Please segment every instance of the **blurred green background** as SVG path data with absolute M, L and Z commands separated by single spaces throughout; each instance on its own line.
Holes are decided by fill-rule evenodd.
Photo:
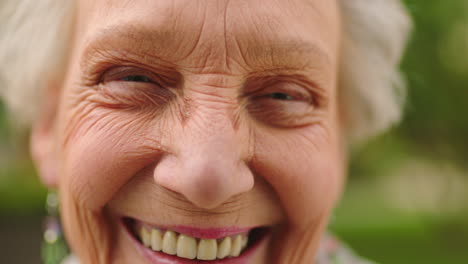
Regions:
M 468 264 L 468 0 L 405 0 L 406 4 L 414 19 L 415 30 L 401 68 L 407 76 L 409 91 L 406 113 L 402 125 L 371 141 L 363 147 L 351 150 L 352 154 L 348 187 L 343 200 L 336 210 L 330 228 L 362 255 L 382 264 Z M 44 213 L 44 202 L 46 191 L 40 184 L 29 159 L 27 151 L 27 143 L 20 145 L 28 137 L 15 133 L 7 124 L 5 109 L 0 109 L 0 236 L 3 263 L 38 263 L 39 247 L 41 235 L 41 219 Z

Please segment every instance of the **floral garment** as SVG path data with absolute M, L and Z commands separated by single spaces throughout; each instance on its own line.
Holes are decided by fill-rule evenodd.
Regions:
M 353 251 L 334 237 L 330 235 L 326 235 L 322 240 L 318 253 L 317 258 L 316 264 L 377 264 L 369 261 L 357 256 Z

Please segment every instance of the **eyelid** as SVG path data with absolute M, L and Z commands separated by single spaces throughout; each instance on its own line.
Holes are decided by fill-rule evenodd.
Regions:
M 133 75 L 139 75 L 147 77 L 152 83 L 159 84 L 161 81 L 159 76 L 146 70 L 133 67 L 128 67 L 124 66 L 122 67 L 117 67 L 111 68 L 105 71 L 102 75 L 100 79 L 100 83 L 105 83 L 115 81 L 122 81 L 119 79 Z
M 300 91 L 297 89 L 292 89 L 289 87 L 281 87 L 279 88 L 273 87 L 272 86 L 271 91 L 267 91 L 271 89 L 267 88 L 265 92 L 261 93 L 264 95 L 268 95 L 276 93 L 280 93 L 288 95 L 294 98 L 290 101 L 310 101 L 314 97 L 306 91 Z
M 279 80 L 267 81 L 258 88 L 255 89 L 247 95 L 251 95 L 255 99 L 261 98 L 265 98 L 269 95 L 273 93 L 283 93 L 291 96 L 295 99 L 291 100 L 284 100 L 284 102 L 304 102 L 309 103 L 316 106 L 318 100 L 317 95 L 312 92 L 310 88 L 306 87 L 302 84 L 296 81 L 284 80 Z

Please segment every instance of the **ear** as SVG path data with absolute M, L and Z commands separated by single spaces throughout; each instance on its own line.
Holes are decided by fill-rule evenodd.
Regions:
M 56 118 L 59 96 L 59 82 L 54 82 L 50 81 L 49 84 L 44 91 L 41 97 L 43 101 L 40 107 L 38 116 L 33 123 L 32 126 L 30 142 L 31 152 L 32 157 L 42 182 L 48 187 L 53 188 L 57 187 L 58 180 L 57 175 L 57 164 L 55 148 L 55 136 Z

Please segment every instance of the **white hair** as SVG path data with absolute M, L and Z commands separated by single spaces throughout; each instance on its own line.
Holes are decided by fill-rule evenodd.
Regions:
M 365 138 L 385 130 L 400 120 L 405 96 L 405 88 L 398 68 L 411 24 L 408 16 L 399 0 L 338 0 L 342 9 L 343 33 L 339 89 L 339 101 L 347 137 L 352 142 Z M 37 116 L 41 99 L 42 89 L 47 86 L 50 76 L 64 74 L 67 50 L 69 46 L 71 26 L 75 7 L 75 1 L 63 0 L 3 0 L 0 7 L 0 93 L 16 121 L 29 125 Z
M 342 52 L 339 90 L 341 111 L 344 115 L 344 122 L 350 141 L 362 140 L 385 130 L 400 121 L 406 94 L 406 88 L 399 69 L 400 62 L 408 37 L 411 26 L 411 20 L 399 0 L 340 0 L 343 14 L 343 31 Z

